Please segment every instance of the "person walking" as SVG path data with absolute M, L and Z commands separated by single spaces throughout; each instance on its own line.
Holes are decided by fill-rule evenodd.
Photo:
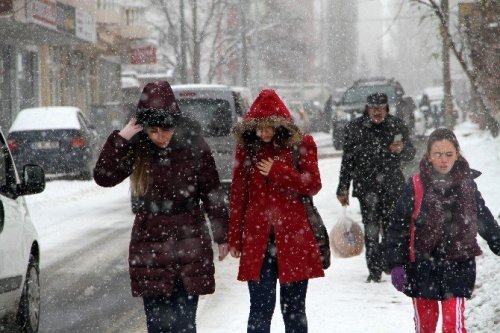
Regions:
M 470 298 L 475 284 L 476 272 L 475 257 L 482 253 L 476 239 L 477 233 L 486 240 L 490 248 L 495 254 L 500 256 L 500 228 L 484 201 L 474 180 L 481 173 L 471 168 L 461 153 L 457 138 L 450 129 L 440 128 L 431 133 L 428 140 L 426 153 L 420 162 L 418 178 L 414 177 L 408 182 L 397 204 L 396 213 L 388 228 L 387 247 L 387 258 L 394 286 L 412 299 L 415 311 L 415 332 L 428 333 L 435 332 L 439 316 L 439 302 L 442 310 L 442 333 L 466 332 L 464 311 L 466 298 Z M 414 212 L 415 202 L 421 202 L 420 211 Z M 415 218 L 412 223 L 412 214 Z
M 308 326 L 305 308 L 308 279 L 324 276 L 320 252 L 307 218 L 305 205 L 302 200 L 303 196 L 312 196 L 318 193 L 321 188 L 321 182 L 317 159 L 317 148 L 312 136 L 303 134 L 293 122 L 290 112 L 274 90 L 266 89 L 260 92 L 243 121 L 236 125 L 234 129 L 235 136 L 238 141 L 234 165 L 230 204 L 229 242 L 231 256 L 239 259 L 238 280 L 247 281 L 250 295 L 250 310 L 247 329 L 247 333 L 270 332 L 271 321 L 276 301 L 276 284 L 279 279 L 281 311 L 287 333 L 307 333 Z M 298 167 L 294 165 L 294 149 L 298 149 Z
M 431 127 L 431 120 L 433 119 L 430 100 L 427 94 L 423 93 L 419 105 L 419 107 L 422 112 L 424 116 L 425 122 L 425 127 L 426 129 Z
M 349 191 L 351 180 L 353 184 L 353 196 L 359 198 L 364 229 L 366 263 L 369 273 L 366 282 L 381 282 L 382 271 L 386 271 L 383 252 L 387 225 L 393 213 L 395 204 L 404 185 L 404 178 L 401 168 L 401 161 L 409 161 L 413 159 L 416 151 L 410 139 L 409 131 L 402 120 L 389 114 L 387 95 L 383 93 L 375 93 L 367 96 L 367 103 L 363 115 L 349 122 L 346 126 L 342 159 L 337 194 L 338 201 L 344 206 L 349 205 Z
M 115 186 L 130 176 L 131 192 L 142 201 L 133 223 L 129 252 L 129 267 L 132 295 L 143 298 L 148 333 L 196 332 L 196 313 L 199 295 L 212 294 L 215 288 L 213 255 L 211 237 L 205 222 L 204 211 L 210 219 L 214 241 L 218 243 L 219 261 L 228 254 L 227 233 L 228 215 L 214 160 L 209 147 L 200 133 L 200 124 L 182 115 L 168 82 L 161 81 L 147 84 L 144 88 L 135 115 L 121 131 L 114 131 L 105 142 L 94 170 L 94 179 L 98 185 L 106 187 Z

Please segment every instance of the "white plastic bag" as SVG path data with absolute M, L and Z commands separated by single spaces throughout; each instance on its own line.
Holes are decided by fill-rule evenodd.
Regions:
M 362 253 L 364 245 L 364 239 L 362 227 L 346 214 L 346 207 L 344 207 L 343 214 L 337 222 L 332 228 L 329 235 L 331 247 L 335 256 L 342 258 L 347 258 L 356 256 Z

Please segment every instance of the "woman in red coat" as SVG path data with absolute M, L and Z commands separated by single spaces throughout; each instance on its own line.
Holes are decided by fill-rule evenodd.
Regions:
M 281 311 L 284 319 L 286 332 L 307 332 L 307 320 L 305 312 L 305 302 L 308 279 L 324 276 L 319 249 L 308 221 L 302 197 L 316 195 L 322 187 L 318 166 L 316 144 L 311 136 L 302 134 L 295 124 L 286 106 L 273 90 L 263 90 L 254 102 L 244 120 L 235 127 L 234 132 L 238 142 L 236 153 L 231 192 L 229 238 L 230 254 L 236 258 L 240 258 L 238 280 L 248 281 L 250 296 L 250 311 L 247 332 L 269 332 L 275 304 L 276 282 L 279 278 Z M 294 166 L 292 149 L 299 149 L 299 162 L 298 169 Z
M 142 203 L 133 225 L 129 250 L 129 266 L 132 294 L 143 298 L 148 332 L 153 333 L 196 332 L 195 319 L 199 295 L 212 294 L 215 288 L 212 243 L 200 202 L 211 222 L 213 239 L 219 244 L 219 260 L 223 259 L 228 253 L 227 238 L 227 226 L 228 218 L 218 174 L 210 149 L 201 134 L 199 124 L 182 115 L 167 81 L 147 83 L 144 89 L 135 116 L 121 131 L 114 131 L 107 139 L 94 170 L 94 178 L 97 184 L 108 187 L 117 185 L 130 176 L 132 193 L 139 198 Z

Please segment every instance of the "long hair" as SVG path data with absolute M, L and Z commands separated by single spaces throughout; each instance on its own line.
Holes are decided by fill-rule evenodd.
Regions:
M 130 152 L 126 159 L 132 155 L 133 159 L 132 172 L 130 178 L 130 186 L 132 194 L 137 196 L 141 196 L 145 194 L 148 188 L 150 177 L 149 169 L 150 170 L 152 155 L 152 143 L 145 132 L 139 132 L 137 140 L 134 144 L 134 148 Z

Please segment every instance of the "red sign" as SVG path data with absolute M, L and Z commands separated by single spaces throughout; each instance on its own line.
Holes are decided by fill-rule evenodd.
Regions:
M 156 48 L 151 46 L 148 47 L 138 48 L 131 49 L 130 58 L 130 63 L 133 64 L 154 64 L 157 62 L 156 53 Z

